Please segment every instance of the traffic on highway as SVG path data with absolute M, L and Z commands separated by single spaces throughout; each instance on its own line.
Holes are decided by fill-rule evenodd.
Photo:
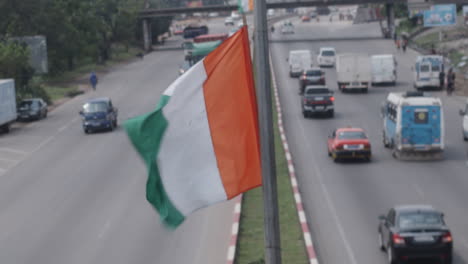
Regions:
M 442 55 L 426 55 L 409 48 L 405 53 L 396 47 L 393 40 L 383 38 L 379 22 L 353 23 L 358 6 L 303 8 L 288 11 L 268 11 L 269 17 L 282 16 L 269 24 L 270 62 L 282 107 L 282 120 L 293 160 L 318 262 L 331 264 L 426 263 L 462 264 L 468 262 L 468 98 L 445 92 L 446 78 L 441 78 L 451 67 Z M 175 48 L 149 53 L 142 59 L 118 67 L 100 77 L 98 89 L 77 96 L 52 109 L 40 98 L 33 98 L 16 103 L 14 83 L 0 80 L 0 128 L 7 133 L 0 134 L 0 263 L 185 263 L 204 264 L 225 263 L 231 236 L 233 201 L 222 203 L 197 212 L 176 230 L 169 230 L 157 221 L 157 216 L 141 191 L 146 183 L 145 168 L 139 159 L 120 124 L 133 117 L 153 110 L 159 97 L 172 82 L 191 71 L 198 62 L 218 47 L 245 23 L 236 11 L 224 16 L 214 13 L 202 19 L 172 22 L 173 35 L 165 42 Z M 253 28 L 252 15 L 247 16 L 247 29 Z

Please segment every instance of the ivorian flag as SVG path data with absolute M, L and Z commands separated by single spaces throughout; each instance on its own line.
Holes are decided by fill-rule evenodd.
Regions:
M 124 125 L 132 143 L 145 162 L 148 169 L 148 178 L 146 188 L 146 198 L 159 213 L 163 222 L 172 227 L 180 225 L 188 215 L 198 209 L 233 198 L 243 192 L 261 185 L 261 173 L 257 111 L 255 90 L 253 80 L 247 29 L 243 27 L 180 77 L 165 90 L 155 110 L 147 114 L 128 120 Z

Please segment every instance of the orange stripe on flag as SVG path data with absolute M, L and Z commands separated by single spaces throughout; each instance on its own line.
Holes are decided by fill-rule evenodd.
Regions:
M 232 198 L 243 192 L 261 185 L 261 166 L 260 160 L 258 119 L 255 89 L 253 79 L 247 30 L 245 25 L 241 30 L 226 40 L 214 51 L 207 56 L 204 61 L 207 77 L 203 88 L 210 131 L 221 177 L 228 199 Z

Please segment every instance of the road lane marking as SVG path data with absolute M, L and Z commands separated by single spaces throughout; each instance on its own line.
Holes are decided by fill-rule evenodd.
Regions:
M 18 154 L 22 155 L 26 155 L 29 153 L 24 151 L 9 148 L 3 147 L 2 147 L 1 149 L 0 147 L 0 151 L 2 151 Z
M 13 163 L 18 162 L 18 160 L 11 159 L 7 158 L 1 158 L 0 156 L 0 161 L 8 162 Z
M 420 198 L 424 198 L 424 193 L 420 187 L 419 185 L 415 184 L 413 184 L 413 186 L 418 194 L 420 196 L 422 197 Z
M 353 264 L 357 264 L 356 258 L 348 240 L 345 234 L 344 229 L 339 219 L 336 209 L 331 200 L 330 195 L 326 186 L 323 182 L 323 177 L 318 167 L 314 157 L 309 159 L 317 177 L 319 180 L 321 189 L 324 194 L 325 198 L 327 204 L 338 229 L 338 232 L 344 244 L 346 252 L 349 258 L 349 263 Z M 303 124 L 300 119 L 296 116 L 297 121 L 300 125 L 303 136 L 307 142 L 309 146 L 311 145 L 309 139 L 306 135 L 305 130 Z

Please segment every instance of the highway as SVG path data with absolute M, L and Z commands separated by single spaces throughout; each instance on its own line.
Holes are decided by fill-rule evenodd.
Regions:
M 82 104 L 89 98 L 109 96 L 119 110 L 119 121 L 121 125 L 128 118 L 148 112 L 155 107 L 160 95 L 178 75 L 178 69 L 183 59 L 183 51 L 155 51 L 140 60 L 118 67 L 105 76 L 101 76 L 97 91 L 78 96 L 50 112 L 47 119 L 14 128 L 11 133 L 0 135 L 0 263 L 29 264 L 81 264 L 85 263 L 114 264 L 181 263 L 214 264 L 225 262 L 230 239 L 234 203 L 228 202 L 198 211 L 176 230 L 170 230 L 161 225 L 158 215 L 145 198 L 146 168 L 131 145 L 121 126 L 116 131 L 85 135 L 81 127 L 81 119 L 78 114 Z M 213 25 L 213 32 L 228 30 L 219 18 Z
M 400 204 L 431 204 L 445 213 L 446 221 L 451 228 L 454 239 L 454 264 L 468 263 L 468 164 L 467 160 L 468 144 L 463 141 L 461 133 L 461 119 L 457 112 L 462 106 L 462 98 L 448 97 L 443 93 L 436 91 L 432 93 L 442 98 L 444 108 L 446 131 L 446 143 L 445 160 L 432 162 L 405 162 L 395 160 L 388 149 L 384 148 L 382 142 L 382 122 L 380 116 L 380 106 L 388 92 L 412 90 L 412 75 L 411 68 L 418 53 L 410 50 L 405 54 L 397 52 L 392 41 L 381 39 L 378 23 L 352 25 L 348 22 L 329 22 L 328 18 L 322 17 L 320 24 L 314 21 L 307 23 L 300 22 L 297 18 L 292 20 L 296 31 L 294 35 L 281 35 L 278 29 L 271 38 L 270 48 L 283 111 L 283 119 L 307 216 L 320 263 L 331 264 L 370 264 L 387 263 L 386 254 L 378 249 L 377 234 L 378 216 L 387 212 L 390 207 Z M 371 88 L 368 94 L 342 94 L 337 89 L 336 73 L 334 68 L 325 70 L 327 83 L 331 89 L 335 90 L 335 119 L 321 118 L 304 119 L 301 112 L 300 97 L 298 93 L 298 80 L 289 77 L 287 59 L 289 50 L 300 49 L 308 49 L 315 53 L 314 62 L 318 51 L 321 46 L 331 46 L 336 48 L 338 53 L 351 52 L 374 54 L 396 53 L 398 62 L 398 84 L 394 87 L 388 86 Z M 354 126 L 364 128 L 367 132 L 372 143 L 373 159 L 371 163 L 352 162 L 334 163 L 327 155 L 326 139 L 333 129 L 344 126 Z

